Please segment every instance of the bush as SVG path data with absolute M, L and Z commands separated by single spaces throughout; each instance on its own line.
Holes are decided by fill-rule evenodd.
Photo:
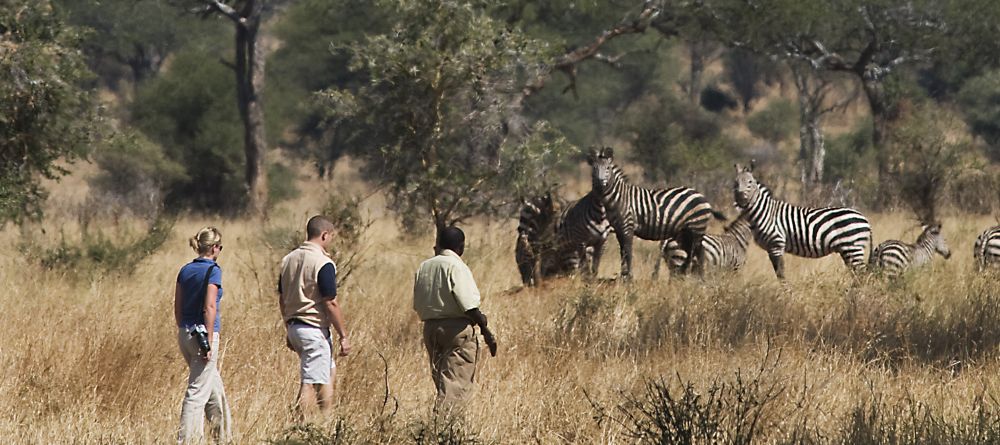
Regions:
M 969 80 L 960 91 L 957 98 L 965 121 L 969 126 L 973 134 L 983 139 L 990 146 L 989 155 L 994 160 L 1000 160 L 1000 71 L 993 71 Z
M 699 102 L 702 108 L 714 113 L 720 113 L 727 110 L 735 110 L 739 104 L 732 96 L 714 86 L 709 86 L 700 91 Z
M 160 218 L 153 222 L 145 233 L 137 236 L 131 235 L 122 227 L 117 227 L 118 232 L 112 237 L 101 231 L 93 232 L 85 226 L 81 238 L 78 242 L 69 242 L 63 234 L 57 246 L 48 248 L 38 245 L 30 239 L 19 247 L 27 256 L 33 258 L 46 269 L 60 271 L 81 277 L 95 276 L 110 272 L 130 274 L 135 271 L 135 265 L 158 250 L 169 237 L 173 228 L 173 220 Z
M 789 100 L 776 100 L 768 104 L 766 108 L 755 113 L 747 119 L 747 126 L 753 135 L 772 143 L 777 144 L 787 140 L 798 132 L 798 108 Z
M 733 160 L 739 156 L 738 144 L 723 134 L 722 129 L 723 123 L 720 118 L 706 112 L 698 107 L 672 97 L 656 97 L 641 101 L 627 111 L 620 132 L 631 144 L 630 160 L 644 167 L 645 180 L 655 182 L 657 187 L 683 185 L 692 187 L 712 196 L 728 196 L 731 192 L 727 189 L 731 184 L 731 167 Z
M 114 135 L 108 142 L 95 153 L 94 159 L 101 171 L 89 181 L 92 188 L 90 206 L 94 209 L 110 213 L 117 218 L 123 216 L 138 216 L 152 220 L 157 216 L 162 208 L 165 193 L 175 184 L 187 178 L 183 166 L 166 156 L 160 146 L 152 142 L 140 132 L 132 130 L 125 130 Z
M 893 130 L 891 150 L 890 178 L 895 185 L 902 203 L 910 208 L 925 223 L 935 220 L 940 201 L 953 179 L 963 168 L 965 160 L 962 155 L 968 151 L 969 144 L 964 138 L 964 125 L 954 116 L 944 110 L 929 104 L 916 106 L 904 116 Z

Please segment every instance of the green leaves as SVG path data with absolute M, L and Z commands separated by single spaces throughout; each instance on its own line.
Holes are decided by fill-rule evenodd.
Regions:
M 418 0 L 384 0 L 378 6 L 392 11 L 389 32 L 371 36 L 350 45 L 353 56 L 351 68 L 366 75 L 369 81 L 355 91 L 328 90 L 318 97 L 344 130 L 353 132 L 354 150 L 366 158 L 368 177 L 391 188 L 392 206 L 410 220 L 414 214 L 429 214 L 439 227 L 477 215 L 493 215 L 506 211 L 521 193 L 540 188 L 550 167 L 559 161 L 568 144 L 543 123 L 527 124 L 511 104 L 519 94 L 527 73 L 535 72 L 546 59 L 546 46 L 489 15 L 485 3 Z
M 48 1 L 26 0 L 3 0 L 0 4 L 0 117 L 0 223 L 41 217 L 41 205 L 47 193 L 39 186 L 39 178 L 54 179 L 67 173 L 55 163 L 60 159 L 70 162 L 86 156 L 97 124 L 96 110 L 91 93 L 82 84 L 91 77 L 76 46 L 79 38 L 77 31 L 61 22 L 53 13 Z

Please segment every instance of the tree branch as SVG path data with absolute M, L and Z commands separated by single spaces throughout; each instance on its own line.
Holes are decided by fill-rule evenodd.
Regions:
M 567 74 L 570 79 L 570 84 L 564 91 L 575 90 L 576 80 L 576 69 L 578 64 L 599 55 L 599 49 L 609 41 L 622 35 L 642 33 L 649 27 L 651 21 L 659 14 L 660 10 L 652 1 L 645 1 L 641 12 L 634 18 L 630 20 L 624 20 L 613 27 L 604 31 L 588 44 L 574 49 L 556 59 L 538 75 L 523 86 L 520 97 L 514 101 L 517 106 L 526 98 L 543 89 L 554 71 L 558 70 Z
M 238 25 L 242 25 L 246 23 L 246 18 L 241 16 L 237 11 L 230 6 L 218 0 L 200 0 L 205 4 L 208 9 L 213 10 L 220 13 L 231 20 Z

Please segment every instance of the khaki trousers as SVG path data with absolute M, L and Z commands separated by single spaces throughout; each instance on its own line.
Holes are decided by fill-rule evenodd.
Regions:
M 428 320 L 424 321 L 423 337 L 425 346 L 428 352 L 432 375 L 437 392 L 434 408 L 436 412 L 444 411 L 448 412 L 460 407 L 473 388 L 474 379 L 479 350 L 478 341 L 472 324 L 468 319 L 450 318 L 452 319 Z
M 200 443 L 204 442 L 204 420 L 207 419 L 212 429 L 212 437 L 216 443 L 227 443 L 231 438 L 231 415 L 220 374 L 217 367 L 219 336 L 217 332 L 213 337 L 211 359 L 207 362 L 199 355 L 200 350 L 196 339 L 192 338 L 185 329 L 181 328 L 178 334 L 178 342 L 183 356 L 189 367 L 188 385 L 182 405 L 178 443 Z

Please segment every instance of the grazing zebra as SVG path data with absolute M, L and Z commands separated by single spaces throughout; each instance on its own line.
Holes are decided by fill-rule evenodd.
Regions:
M 1000 225 L 988 229 L 978 236 L 974 245 L 974 258 L 975 258 L 980 270 L 982 270 L 991 264 L 1000 263 Z
M 743 218 L 739 218 L 724 229 L 724 234 L 706 234 L 702 242 L 704 250 L 704 262 L 706 267 L 735 271 L 740 269 L 745 264 L 747 248 L 753 235 L 748 221 Z M 678 242 L 672 239 L 661 242 L 661 254 L 662 260 L 667 261 L 667 267 L 672 273 L 681 267 L 687 256 Z M 657 257 L 654 274 L 658 273 L 661 257 Z
M 548 274 L 565 273 L 573 269 L 582 269 L 584 273 L 592 276 L 597 274 L 604 248 L 611 226 L 607 219 L 605 208 L 601 203 L 600 199 L 591 192 L 586 195 L 564 211 L 557 220 L 556 227 L 555 253 L 552 266 L 548 266 L 543 261 L 543 268 Z
M 714 210 L 703 195 L 692 189 L 684 187 L 665 189 L 648 189 L 630 184 L 620 168 L 613 163 L 613 149 L 592 150 L 587 160 L 592 168 L 592 193 L 600 197 L 619 243 L 621 254 L 621 275 L 623 279 L 631 279 L 633 236 L 649 240 L 676 239 L 688 256 L 679 271 L 686 273 L 693 262 L 696 271 L 701 273 L 703 262 L 699 260 L 703 257 L 702 239 L 711 216 L 724 220 L 725 216 Z M 693 257 L 700 259 L 692 262 Z
M 528 200 L 522 200 L 522 206 L 519 217 L 518 234 L 515 250 L 515 259 L 523 284 L 527 286 L 533 286 L 538 284 L 541 272 L 539 266 L 543 252 L 548 249 L 553 241 L 554 231 L 553 222 L 555 211 L 553 201 L 550 194 Z
M 882 269 L 887 276 L 894 277 L 899 276 L 911 268 L 915 268 L 930 262 L 935 252 L 942 255 L 946 259 L 950 258 L 950 250 L 941 232 L 941 223 L 926 225 L 914 244 L 908 244 L 898 240 L 886 240 L 873 249 L 869 258 L 869 267 L 873 269 Z
M 742 215 L 750 222 L 756 243 L 767 251 L 778 279 L 784 279 L 784 267 L 783 256 L 785 252 L 798 256 L 810 258 L 819 258 L 837 252 L 847 266 L 855 271 L 861 270 L 865 267 L 864 257 L 866 248 L 871 242 L 871 227 L 867 219 L 860 213 L 852 209 L 839 207 L 815 208 L 800 207 L 775 199 L 769 190 L 757 181 L 752 174 L 753 163 L 748 169 L 736 164 L 737 176 L 734 185 L 734 193 L 737 206 L 743 209 Z

